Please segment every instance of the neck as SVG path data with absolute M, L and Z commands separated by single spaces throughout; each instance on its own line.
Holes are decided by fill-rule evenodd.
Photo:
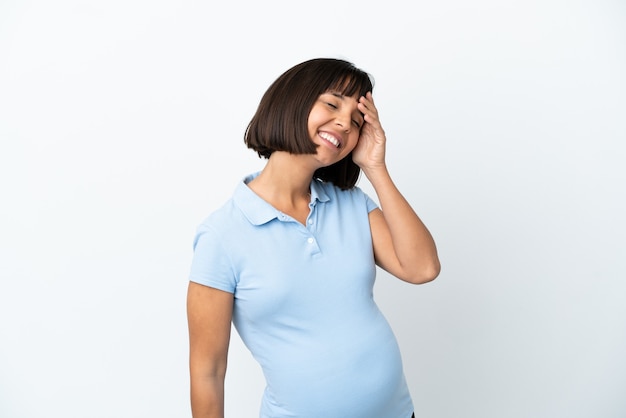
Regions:
M 270 157 L 266 165 L 260 174 L 248 184 L 250 188 L 263 198 L 276 206 L 290 206 L 294 207 L 300 205 L 305 199 L 307 206 L 310 198 L 310 192 L 309 188 L 315 169 L 307 163 L 307 159 L 300 155 L 295 155 L 284 152 L 276 151 Z

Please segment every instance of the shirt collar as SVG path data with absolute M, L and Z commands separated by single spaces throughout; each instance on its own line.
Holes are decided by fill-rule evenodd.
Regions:
M 318 201 L 323 203 L 329 201 L 330 198 L 324 189 L 322 181 L 318 179 L 313 179 L 310 186 L 311 194 L 311 201 L 314 205 Z
M 251 224 L 259 226 L 266 223 L 278 217 L 281 212 L 276 209 L 251 190 L 246 184 L 256 177 L 261 172 L 257 172 L 247 176 L 237 184 L 233 197 L 234 202 Z M 321 180 L 313 179 L 310 186 L 311 194 L 311 204 L 314 205 L 318 202 L 326 202 L 331 199 L 325 191 Z

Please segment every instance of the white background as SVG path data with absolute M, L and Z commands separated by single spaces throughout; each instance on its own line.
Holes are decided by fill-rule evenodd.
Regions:
M 262 161 L 243 145 L 243 132 L 267 86 L 284 70 L 306 59 L 322 56 L 345 58 L 374 75 L 376 99 L 388 137 L 388 161 L 393 177 L 435 236 L 444 268 L 438 280 L 424 286 L 410 286 L 380 272 L 375 295 L 400 340 L 417 417 L 440 418 L 623 418 L 626 414 L 626 168 L 626 3 L 615 0 L 446 1 L 310 2 L 278 1 L 240 2 L 116 0 L 95 2 L 63 0 L 3 0 L 0 11 L 0 418 L 185 417 L 189 415 L 185 297 L 194 227 L 229 196 L 239 178 L 262 167 Z M 263 381 L 257 365 L 234 334 L 227 380 L 227 418 L 257 417 Z M 365 179 L 359 185 L 371 192 Z

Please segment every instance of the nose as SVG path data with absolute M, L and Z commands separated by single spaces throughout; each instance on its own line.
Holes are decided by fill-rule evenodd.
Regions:
M 336 119 L 336 123 L 337 125 L 343 127 L 341 128 L 347 132 L 348 131 L 349 131 L 352 125 L 351 120 L 352 117 L 350 113 L 344 112 L 342 112 L 337 115 Z

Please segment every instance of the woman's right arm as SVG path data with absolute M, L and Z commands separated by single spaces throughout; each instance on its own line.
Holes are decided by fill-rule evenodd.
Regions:
M 224 418 L 224 382 L 226 370 L 234 298 L 233 294 L 193 282 L 189 282 L 187 304 L 187 315 L 188 319 L 190 352 L 189 357 L 191 393 L 191 406 L 193 418 Z

